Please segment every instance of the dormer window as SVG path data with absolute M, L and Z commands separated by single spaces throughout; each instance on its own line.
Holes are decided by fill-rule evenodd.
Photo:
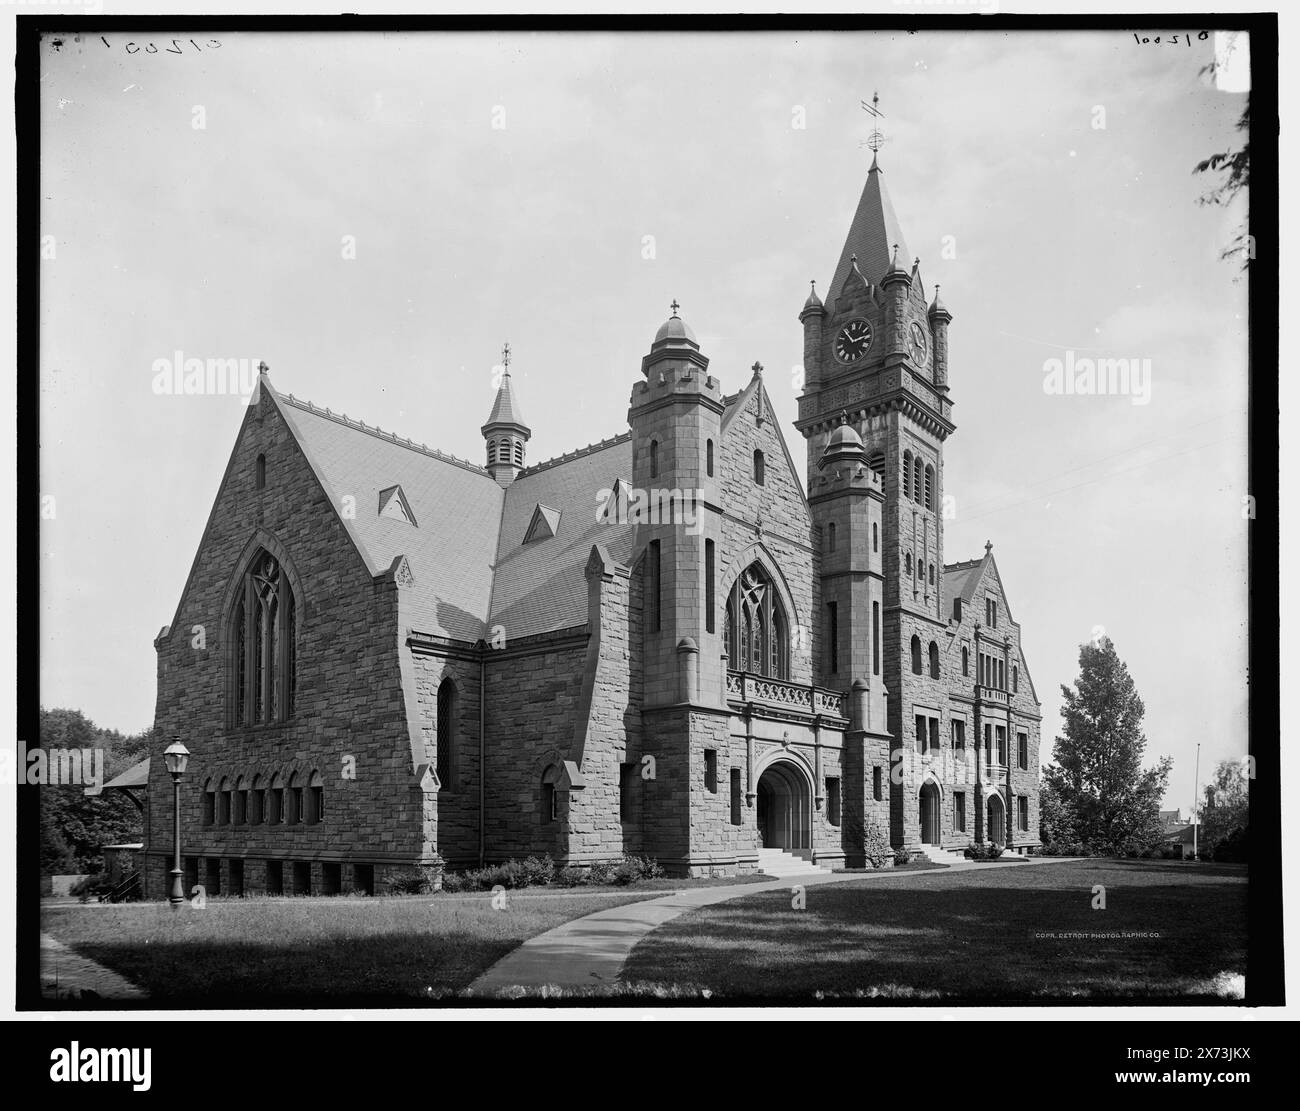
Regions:
M 401 487 L 397 485 L 382 490 L 379 495 L 378 516 L 405 522 L 413 526 L 417 526 L 417 522 Z
M 559 510 L 538 503 L 535 508 L 523 540 L 525 544 L 555 536 L 558 530 L 561 514 Z

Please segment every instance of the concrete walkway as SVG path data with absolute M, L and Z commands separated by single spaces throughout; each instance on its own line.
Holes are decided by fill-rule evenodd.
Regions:
M 520 998 L 561 991 L 613 989 L 633 948 L 651 931 L 692 909 L 771 891 L 788 891 L 795 886 L 813 887 L 844 882 L 929 875 L 948 875 L 964 871 L 1001 870 L 1068 862 L 1082 858 L 1031 857 L 1015 863 L 989 862 L 967 862 L 942 868 L 895 872 L 891 869 L 857 873 L 828 873 L 824 876 L 803 876 L 760 883 L 686 889 L 656 898 L 589 914 L 529 939 L 482 974 L 469 986 L 468 995 L 495 998 Z
M 145 992 L 115 972 L 77 953 L 45 932 L 40 937 L 40 978 L 42 995 L 45 999 L 73 1003 L 97 999 L 118 1001 L 146 999 Z

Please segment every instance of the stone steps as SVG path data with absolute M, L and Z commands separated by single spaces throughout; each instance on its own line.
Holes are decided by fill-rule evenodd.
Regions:
M 814 864 L 803 858 L 779 849 L 770 849 L 764 848 L 759 850 L 759 870 L 765 874 L 780 878 L 804 876 L 825 876 L 831 874 L 829 869 Z

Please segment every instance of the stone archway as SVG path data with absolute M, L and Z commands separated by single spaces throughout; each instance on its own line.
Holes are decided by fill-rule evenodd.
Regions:
M 934 781 L 928 780 L 922 785 L 919 796 L 919 815 L 920 835 L 921 843 L 938 846 L 941 842 L 941 794 Z
M 812 806 L 811 789 L 805 777 L 790 760 L 778 760 L 769 765 L 760 776 L 757 786 L 757 824 L 761 847 L 779 849 L 807 859 L 812 859 Z
M 986 840 L 992 844 L 1006 844 L 1005 806 L 1000 793 L 994 792 L 989 795 L 987 803 L 987 830 Z

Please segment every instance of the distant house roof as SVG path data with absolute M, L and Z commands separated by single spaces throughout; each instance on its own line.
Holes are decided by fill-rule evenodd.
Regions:
M 1189 824 L 1177 828 L 1166 830 L 1162 840 L 1167 843 L 1186 844 L 1194 844 L 1195 825 Z
M 145 759 L 125 770 L 117 776 L 98 787 L 86 787 L 83 793 L 88 796 L 95 797 L 110 789 L 130 789 L 147 787 L 150 764 L 150 758 Z

